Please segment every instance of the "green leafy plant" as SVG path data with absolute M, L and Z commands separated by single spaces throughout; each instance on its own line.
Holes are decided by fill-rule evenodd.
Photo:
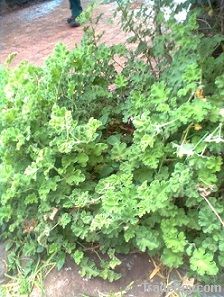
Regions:
M 130 34 L 129 43 L 135 43 L 133 47 L 118 45 L 110 47 L 100 43 L 93 30 L 88 29 L 81 44 L 71 51 L 59 44 L 44 66 L 38 68 L 25 62 L 12 71 L 7 66 L 1 67 L 0 84 L 0 214 L 1 236 L 6 241 L 9 252 L 8 267 L 13 270 L 19 256 L 28 256 L 35 260 L 40 255 L 53 258 L 59 270 L 63 265 L 67 254 L 79 265 L 81 274 L 89 277 L 98 276 L 111 281 L 119 277 L 115 269 L 120 263 L 118 254 L 138 249 L 153 256 L 159 256 L 165 265 L 176 268 L 184 265 L 200 278 L 211 277 L 223 272 L 224 231 L 223 174 L 223 122 L 224 118 L 223 99 L 224 88 L 223 77 L 224 58 L 223 53 L 216 59 L 211 55 L 223 37 L 218 35 L 208 37 L 198 32 L 197 15 L 193 11 L 182 24 L 176 21 L 174 13 L 182 8 L 176 7 L 167 20 L 162 9 L 168 1 L 155 1 L 154 6 L 131 11 L 127 4 L 119 4 L 118 11 L 122 12 L 122 28 Z
M 34 287 L 34 286 L 40 288 L 41 296 L 45 296 L 44 280 L 48 273 L 54 268 L 55 264 L 50 257 L 47 261 L 42 261 L 39 259 L 35 264 L 31 258 L 22 258 L 22 265 L 17 265 L 17 273 L 15 276 L 7 275 L 10 281 L 0 286 L 0 296 L 5 297 L 21 297 L 30 296 Z

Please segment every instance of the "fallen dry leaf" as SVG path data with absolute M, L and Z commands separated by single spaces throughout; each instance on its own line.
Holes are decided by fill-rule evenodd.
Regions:
M 182 286 L 193 287 L 194 285 L 195 279 L 193 278 L 189 278 L 186 276 L 184 276 L 182 282 Z
M 52 212 L 49 216 L 49 218 L 52 222 L 53 221 L 59 209 L 58 208 L 54 208 L 53 207 Z

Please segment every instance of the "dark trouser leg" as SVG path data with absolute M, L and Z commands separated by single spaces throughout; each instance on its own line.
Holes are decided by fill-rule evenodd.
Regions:
M 72 15 L 74 18 L 78 17 L 81 13 L 82 12 L 82 8 L 80 0 L 70 0 L 70 7 L 72 14 Z

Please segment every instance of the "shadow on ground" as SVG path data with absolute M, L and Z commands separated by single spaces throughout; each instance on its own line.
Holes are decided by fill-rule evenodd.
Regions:
M 104 296 L 111 293 L 121 293 L 119 296 L 136 297 L 144 297 L 148 296 L 153 297 L 158 297 L 163 295 L 152 292 L 147 292 L 148 284 L 150 284 L 149 279 L 149 274 L 153 271 L 153 266 L 149 261 L 149 257 L 144 254 L 131 254 L 124 256 L 120 256 L 122 263 L 118 270 L 122 276 L 120 280 L 111 283 L 98 278 L 90 279 L 83 278 L 79 275 L 78 268 L 72 260 L 68 260 L 64 268 L 60 271 L 53 270 L 47 277 L 45 283 L 46 293 L 45 291 L 46 297 L 77 297 L 88 296 L 93 297 Z M 41 292 L 35 289 L 31 297 L 42 297 Z M 158 283 L 161 281 L 159 278 L 155 281 Z

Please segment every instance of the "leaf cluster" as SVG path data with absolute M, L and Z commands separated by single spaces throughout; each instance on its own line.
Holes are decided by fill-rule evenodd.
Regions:
M 93 30 L 87 30 L 81 44 L 69 52 L 64 45 L 59 45 L 41 68 L 25 63 L 13 70 L 7 67 L 0 67 L 0 214 L 1 237 L 8 241 L 9 257 L 9 268 L 13 269 L 19 255 L 29 257 L 34 261 L 40 254 L 55 258 L 59 270 L 63 265 L 67 254 L 71 255 L 80 268 L 82 275 L 103 277 L 112 281 L 120 276 L 113 269 L 121 263 L 116 253 L 127 253 L 135 249 L 160 257 L 163 263 L 169 267 L 188 266 L 198 277 L 213 276 L 223 272 L 224 262 L 223 256 L 224 246 L 223 220 L 224 210 L 223 126 L 224 114 L 223 104 L 224 84 L 223 76 L 224 54 L 215 59 L 211 54 L 220 42 L 221 36 L 206 37 L 199 32 L 195 13 L 189 14 L 187 20 L 182 23 L 177 23 L 174 12 L 167 20 L 163 12 L 155 5 L 152 10 L 144 6 L 138 11 L 130 11 L 126 5 L 120 5 L 123 28 L 133 36 L 128 40 L 138 46 L 133 49 L 122 45 L 108 46 L 98 43 Z M 87 255 L 93 251 L 97 261 L 92 261 Z M 151 30 L 145 25 L 152 22 Z M 106 254 L 106 260 L 100 253 Z

